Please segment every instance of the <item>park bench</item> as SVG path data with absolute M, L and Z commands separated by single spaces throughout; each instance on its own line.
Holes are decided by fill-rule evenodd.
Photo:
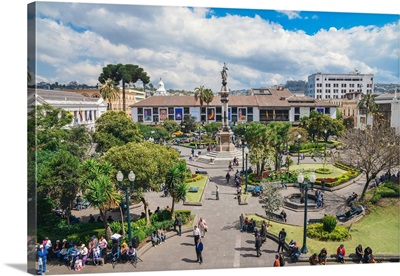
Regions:
M 190 187 L 188 191 L 189 192 L 193 192 L 194 193 L 198 192 L 199 188 L 200 187 Z
M 209 173 L 207 171 L 203 171 L 197 170 L 194 172 L 197 174 L 201 174 L 205 175 Z
M 318 219 L 310 219 L 308 220 L 308 224 L 318 223 L 322 223 L 322 219 L 320 218 Z
M 344 215 L 346 216 L 344 217 L 339 217 L 337 214 L 337 218 L 343 220 L 343 221 L 347 221 L 354 217 L 355 216 L 356 216 L 362 213 L 364 211 L 360 208 L 356 208 L 358 209 L 352 210 L 347 211 Z
M 284 222 L 284 220 L 280 214 L 272 213 L 274 212 L 265 211 L 266 213 L 267 218 L 271 218 L 271 219 L 279 221 Z

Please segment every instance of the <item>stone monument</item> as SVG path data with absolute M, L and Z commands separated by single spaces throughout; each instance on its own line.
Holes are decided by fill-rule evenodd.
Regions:
M 219 130 L 216 135 L 218 143 L 215 149 L 209 152 L 205 155 L 196 156 L 196 161 L 204 163 L 224 165 L 224 166 L 228 167 L 229 162 L 233 161 L 233 158 L 241 159 L 242 154 L 241 150 L 236 149 L 232 141 L 233 133 L 230 128 L 228 121 L 228 112 L 229 92 L 227 88 L 227 77 L 228 77 L 226 64 L 225 63 L 221 72 L 222 80 L 222 87 L 219 93 L 220 97 L 221 95 L 222 126 Z
M 234 151 L 235 147 L 232 141 L 233 134 L 229 126 L 228 119 L 228 108 L 229 96 L 229 92 L 227 88 L 227 77 L 228 77 L 226 64 L 224 62 L 223 70 L 221 71 L 222 81 L 222 85 L 221 90 L 219 93 L 221 97 L 222 115 L 222 126 L 216 135 L 218 139 L 218 144 L 216 148 L 217 151 Z

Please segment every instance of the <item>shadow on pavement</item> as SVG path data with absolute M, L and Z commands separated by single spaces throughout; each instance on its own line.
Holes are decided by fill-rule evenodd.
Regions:
M 194 259 L 183 258 L 182 261 L 189 263 L 196 263 L 198 262 Z

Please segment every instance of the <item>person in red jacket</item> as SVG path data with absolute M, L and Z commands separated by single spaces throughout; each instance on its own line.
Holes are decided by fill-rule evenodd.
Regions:
M 346 256 L 346 251 L 343 244 L 341 244 L 337 249 L 337 258 L 339 262 L 344 263 L 345 263 L 344 257 Z

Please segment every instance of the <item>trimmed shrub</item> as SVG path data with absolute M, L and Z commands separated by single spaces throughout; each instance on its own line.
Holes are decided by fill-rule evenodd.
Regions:
M 323 226 L 323 230 L 329 233 L 330 233 L 334 230 L 337 225 L 337 221 L 336 217 L 331 215 L 326 215 L 328 216 L 324 216 L 322 220 Z
M 332 173 L 332 170 L 327 168 L 319 168 L 315 170 L 316 173 L 323 174 L 328 174 Z
M 316 223 L 308 226 L 307 231 L 307 237 L 315 239 L 322 241 L 343 241 L 349 238 L 350 236 L 348 229 L 342 226 L 336 226 L 334 230 L 331 232 L 324 231 L 323 227 L 323 223 Z

